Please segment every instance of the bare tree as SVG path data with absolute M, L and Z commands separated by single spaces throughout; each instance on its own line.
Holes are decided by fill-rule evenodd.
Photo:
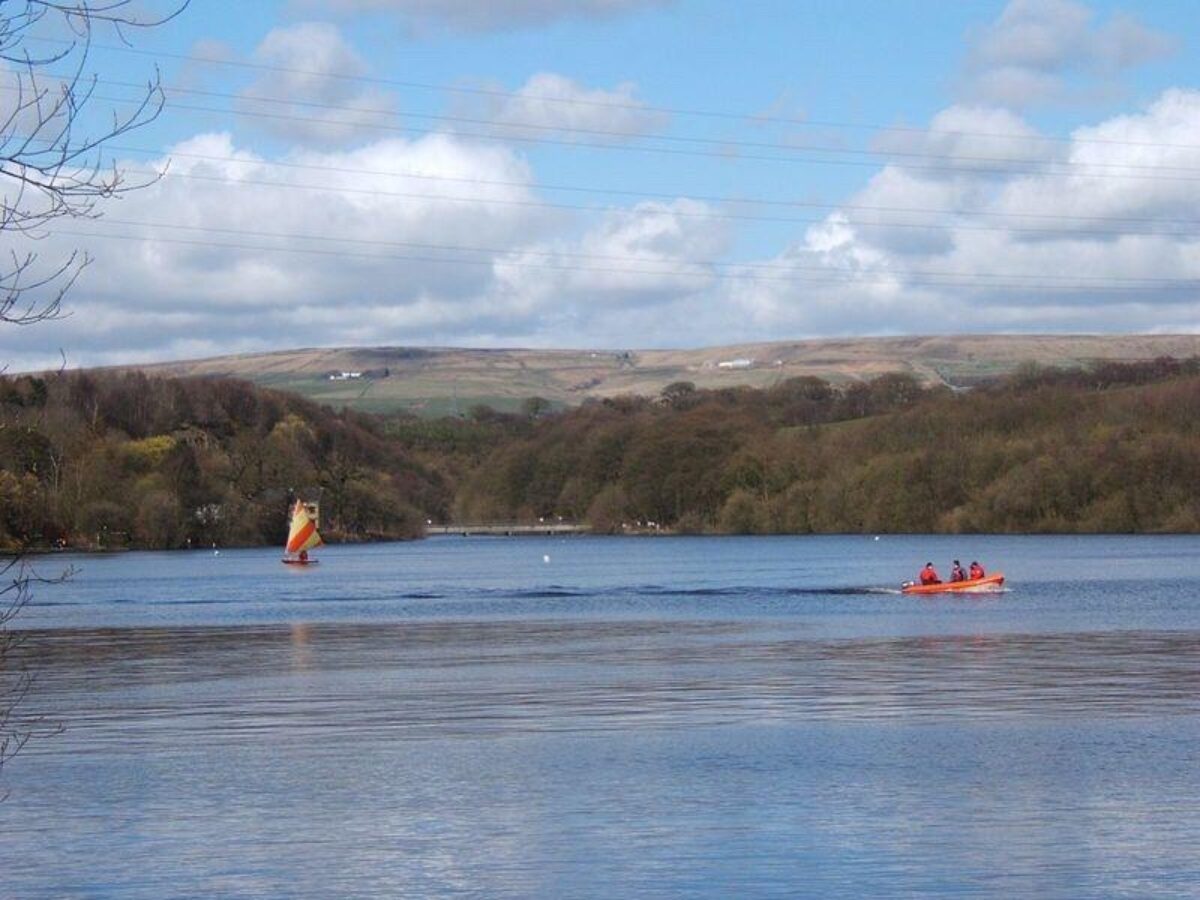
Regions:
M 157 69 L 133 104 L 122 112 L 98 108 L 97 76 L 88 72 L 95 38 L 105 34 L 126 45 L 135 30 L 155 27 L 180 14 L 190 0 L 0 0 L 0 254 L 0 323 L 27 325 L 59 317 L 64 295 L 90 261 L 86 253 L 75 251 L 57 260 L 43 261 L 35 248 L 57 220 L 98 217 L 100 201 L 145 186 L 148 182 L 130 182 L 104 151 L 105 143 L 153 121 L 163 109 L 164 97 Z M 15 657 L 20 635 L 8 626 L 27 601 L 31 584 L 38 581 L 21 554 L 0 559 L 0 767 L 15 754 L 38 728 L 38 720 L 20 714 L 19 707 L 29 688 L 29 674 Z M 155 14 L 155 3 L 170 4 Z
M 30 734 L 29 725 L 18 718 L 17 710 L 29 687 L 29 677 L 24 669 L 15 665 L 13 658 L 19 635 L 7 629 L 7 623 L 17 614 L 27 598 L 29 581 L 21 561 L 14 558 L 5 561 L 0 567 L 0 579 L 4 580 L 0 588 L 0 766 L 23 746 Z
M 50 223 L 66 218 L 94 218 L 99 215 L 98 202 L 147 185 L 145 181 L 131 183 L 104 151 L 105 143 L 153 121 L 163 109 L 164 97 L 157 69 L 133 104 L 122 111 L 96 109 L 96 74 L 87 74 L 95 36 L 103 30 L 127 45 L 130 31 L 155 27 L 180 14 L 189 0 L 173 0 L 170 8 L 157 16 L 135 0 L 0 0 L 0 235 L 5 237 L 6 260 L 0 266 L 0 322 L 25 325 L 60 316 L 62 298 L 89 262 L 88 254 L 76 251 L 64 258 L 44 262 L 32 245 L 47 235 Z

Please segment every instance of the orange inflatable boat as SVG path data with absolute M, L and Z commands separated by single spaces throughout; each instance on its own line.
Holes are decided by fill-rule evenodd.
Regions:
M 1003 573 L 995 573 L 982 578 L 953 582 L 944 582 L 935 584 L 923 585 L 907 581 L 902 587 L 902 593 L 909 594 L 931 594 L 953 592 L 964 592 L 975 593 L 992 592 L 1001 590 L 1005 580 Z

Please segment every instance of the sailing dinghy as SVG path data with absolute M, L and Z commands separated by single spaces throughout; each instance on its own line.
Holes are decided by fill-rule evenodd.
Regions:
M 308 551 L 322 545 L 323 542 L 316 528 L 316 504 L 306 504 L 298 499 L 292 509 L 288 537 L 282 563 L 294 565 L 315 565 L 319 561 L 309 558 Z

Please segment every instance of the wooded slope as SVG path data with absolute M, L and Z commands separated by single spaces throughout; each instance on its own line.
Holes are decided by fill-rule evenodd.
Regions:
M 598 402 L 539 422 L 531 433 L 499 444 L 458 490 L 458 512 L 466 520 L 561 515 L 588 520 L 597 530 L 662 526 L 684 530 L 759 533 L 857 532 L 1200 531 L 1200 386 L 1195 362 L 1136 366 L 1108 365 L 1086 374 L 1028 370 L 994 385 L 966 392 L 924 388 L 907 375 L 893 375 L 839 389 L 815 379 L 796 379 L 765 391 L 742 389 L 708 392 L 676 387 L 658 401 L 631 398 Z
M 291 498 L 319 499 L 324 533 L 334 541 L 417 536 L 424 520 L 508 523 L 562 517 L 604 532 L 639 530 L 741 533 L 899 532 L 1200 532 L 1200 361 L 1163 359 L 1137 364 L 1109 363 L 1073 371 L 1024 365 L 1012 375 L 964 392 L 926 384 L 903 372 L 838 385 L 813 377 L 791 378 L 769 388 L 700 389 L 690 382 L 674 382 L 654 397 L 620 396 L 554 412 L 544 400 L 528 399 L 519 414 L 477 406 L 466 416 L 437 419 L 338 412 L 303 399 L 230 380 L 153 378 L 136 372 L 0 378 L 0 547 L 170 547 L 282 543 Z
M 71 373 L 44 378 L 24 376 L 0 379 L 0 546 L 167 547 L 283 543 L 291 497 L 320 500 L 323 533 L 332 540 L 418 536 L 422 531 L 423 511 L 440 514 L 451 499 L 447 487 L 384 435 L 379 421 L 356 413 L 336 412 L 303 399 L 232 380 L 152 378 L 140 373 Z

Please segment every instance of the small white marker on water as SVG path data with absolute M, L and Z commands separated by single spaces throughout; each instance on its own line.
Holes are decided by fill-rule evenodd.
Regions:
M 548 554 L 544 554 L 543 557 L 543 562 L 547 564 L 550 562 L 550 557 Z

